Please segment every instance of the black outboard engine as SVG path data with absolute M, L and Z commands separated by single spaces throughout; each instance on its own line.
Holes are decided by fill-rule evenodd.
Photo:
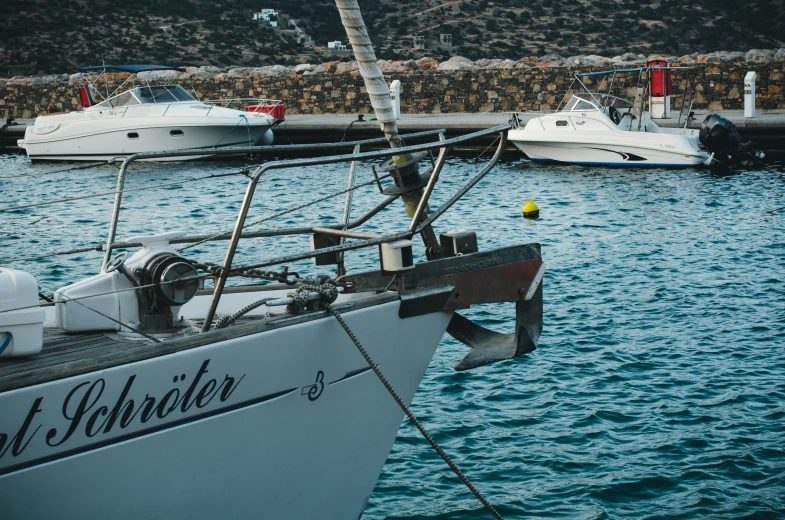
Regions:
M 742 142 L 735 124 L 719 114 L 710 114 L 702 123 L 699 134 L 700 143 L 714 154 L 717 161 L 724 164 L 745 163 L 763 157 L 762 152 L 752 151 L 752 142 Z

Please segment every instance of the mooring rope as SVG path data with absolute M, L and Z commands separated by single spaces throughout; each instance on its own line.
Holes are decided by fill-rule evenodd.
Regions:
M 393 398 L 409 419 L 413 423 L 423 436 L 453 471 L 467 487 L 489 511 L 497 520 L 503 520 L 503 518 L 473 484 L 468 479 L 457 466 L 429 434 L 408 407 L 402 400 L 376 364 L 340 315 L 329 303 L 323 301 L 322 304 L 337 320 L 342 327 L 349 336 L 368 364 Z
M 84 170 L 99 167 L 101 166 L 114 165 L 114 160 L 106 162 L 101 162 L 94 164 L 79 166 L 71 168 L 66 169 L 46 171 L 32 172 L 20 174 L 5 176 L 0 177 L 0 180 L 22 177 L 37 175 L 43 175 L 67 172 L 79 170 Z
M 264 298 L 266 299 L 259 300 L 250 304 L 231 315 L 225 315 L 220 317 L 216 320 L 213 329 L 220 329 L 235 325 L 237 319 L 260 306 L 276 299 L 277 298 Z
M 0 208 L 0 212 L 11 211 L 62 203 L 70 202 L 92 198 L 115 196 L 118 192 L 122 194 L 159 188 L 195 182 L 207 179 L 211 179 L 243 174 L 248 175 L 248 170 L 244 169 L 240 171 L 220 174 L 215 174 L 194 178 L 181 180 L 174 182 L 166 183 L 150 186 L 122 190 L 122 191 L 115 191 L 92 194 L 69 198 L 21 205 L 12 207 Z
M 239 115 L 240 118 L 235 126 L 215 144 L 211 148 L 217 148 L 219 144 L 225 140 L 229 135 L 233 133 L 236 128 L 240 125 L 240 123 L 244 121 L 248 132 L 249 142 L 250 146 L 250 129 L 248 120 L 245 115 Z
M 319 198 L 278 212 L 258 220 L 245 224 L 242 229 L 247 229 L 282 216 L 299 210 L 309 206 L 317 204 L 326 200 L 369 185 L 376 184 L 377 180 L 374 180 L 359 184 Z M 187 245 L 177 250 L 178 253 L 217 239 L 231 236 L 234 231 L 225 231 L 207 237 L 199 241 Z M 380 180 L 391 176 L 393 174 L 389 174 L 379 177 Z

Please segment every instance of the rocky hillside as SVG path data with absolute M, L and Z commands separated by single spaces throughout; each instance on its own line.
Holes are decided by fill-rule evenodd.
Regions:
M 400 60 L 430 57 L 442 60 L 456 54 L 476 60 L 483 57 L 516 60 L 524 56 L 596 54 L 610 56 L 631 52 L 639 54 L 664 53 L 678 55 L 722 49 L 741 52 L 751 48 L 779 48 L 785 44 L 785 11 L 780 0 L 751 0 L 745 3 L 726 0 L 694 0 L 687 3 L 671 0 L 641 3 L 633 0 L 579 0 L 570 3 L 542 0 L 360 0 L 380 59 Z M 3 0 L 0 4 L 0 48 L 29 51 L 29 63 L 0 65 L 0 75 L 71 72 L 78 66 L 115 62 L 141 63 L 150 62 L 192 66 L 213 65 L 221 67 L 306 63 L 320 63 L 331 60 L 325 42 L 345 38 L 333 0 L 180 0 L 140 0 L 125 3 L 102 0 Z M 275 9 L 287 18 L 282 31 L 252 20 L 252 14 L 263 8 Z M 439 34 L 452 34 L 453 47 L 438 47 Z M 413 36 L 424 36 L 425 49 L 413 50 Z M 300 34 L 307 34 L 315 41 L 313 45 L 297 41 Z M 293 20 L 302 32 L 294 31 L 288 20 Z

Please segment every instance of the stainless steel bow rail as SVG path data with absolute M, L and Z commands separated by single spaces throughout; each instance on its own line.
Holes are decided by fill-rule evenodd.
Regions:
M 251 175 L 236 223 L 230 237 L 228 233 L 204 236 L 186 236 L 172 241 L 178 243 L 187 243 L 229 239 L 230 243 L 213 294 L 213 298 L 203 325 L 203 331 L 209 330 L 213 320 L 228 277 L 246 270 L 373 246 L 411 237 L 425 230 L 491 170 L 501 156 L 506 144 L 506 135 L 509 125 L 501 125 L 489 129 L 445 140 L 442 131 L 433 131 L 404 135 L 405 139 L 439 134 L 439 141 L 397 148 L 358 153 L 359 146 L 383 141 L 378 139 L 339 143 L 328 143 L 317 145 L 291 145 L 282 147 L 289 151 L 296 147 L 305 153 L 314 151 L 354 148 L 354 153 L 340 155 L 268 162 L 257 167 Z M 247 233 L 243 232 L 257 184 L 265 173 L 272 170 L 379 159 L 419 152 L 430 152 L 440 148 L 439 157 L 434 161 L 432 173 L 423 196 L 407 230 L 329 247 L 292 254 L 255 264 L 233 267 L 233 260 L 240 238 L 246 238 L 313 233 L 315 228 L 311 226 Z M 471 179 L 449 199 L 427 217 L 423 218 L 425 208 L 451 147 L 469 140 L 493 134 L 500 134 L 499 144 L 495 154 L 476 176 Z M 205 154 L 205 150 L 135 154 L 125 159 L 119 171 L 115 198 L 105 250 L 103 268 L 108 264 L 114 249 L 136 245 L 115 242 L 125 180 L 129 166 L 134 162 L 147 159 L 196 156 Z M 375 215 L 395 199 L 396 195 L 390 197 L 354 222 L 325 227 L 346 238 L 358 238 L 358 234 L 351 234 L 347 231 L 358 226 Z M 269 151 L 271 147 L 245 147 L 229 149 L 215 150 L 216 154 L 236 154 L 240 152 L 250 153 L 257 149 Z
M 385 137 L 347 142 L 294 145 L 260 146 L 210 150 L 210 155 L 233 155 L 263 151 L 270 153 L 281 152 L 289 153 L 294 152 L 309 153 L 355 147 L 355 153 L 359 153 L 359 147 L 363 145 L 375 145 L 386 143 Z M 121 195 L 128 193 L 231 176 L 249 175 L 248 168 L 238 171 L 204 176 L 138 188 L 114 190 L 110 192 L 87 194 L 76 197 L 38 202 L 19 206 L 0 208 L 0 212 L 13 211 L 35 207 L 41 207 L 71 202 L 89 198 L 96 198 Z M 0 264 L 38 260 L 58 256 L 67 256 L 93 251 L 105 253 L 108 242 L 94 244 L 68 250 L 17 258 L 0 258 Z M 243 238 L 252 238 L 309 233 L 311 228 L 285 228 L 274 230 L 266 230 L 256 233 L 243 233 Z M 193 241 L 204 242 L 215 240 L 228 240 L 231 236 L 231 231 L 217 235 L 200 235 L 171 240 L 171 244 L 190 243 L 194 245 Z M 83 166 L 46 172 L 35 172 L 34 175 L 67 172 L 116 164 L 121 169 L 120 163 L 125 161 L 125 157 Z M 397 194 L 379 204 L 372 212 L 353 222 L 348 223 L 349 229 L 361 225 L 396 199 Z M 427 131 L 405 134 L 403 138 L 412 140 L 444 133 L 444 128 Z M 348 193 L 364 185 L 355 186 L 352 182 L 348 191 L 344 190 L 310 202 L 310 204 L 344 193 Z M 182 156 L 205 155 L 203 151 L 175 152 L 164 152 L 172 156 Z M 121 248 L 139 247 L 143 244 L 128 242 L 111 243 L 114 249 Z M 291 208 L 284 212 L 280 212 L 258 222 L 266 221 L 295 210 Z M 123 182 L 118 174 L 118 186 L 124 186 L 126 174 L 121 171 Z M 151 154 L 137 154 L 137 160 L 143 160 Z M 10 176 L 1 179 L 16 177 Z

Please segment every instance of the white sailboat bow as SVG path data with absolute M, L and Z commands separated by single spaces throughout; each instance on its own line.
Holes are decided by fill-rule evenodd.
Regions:
M 521 244 L 480 252 L 473 231 L 443 233 L 437 240 L 432 224 L 494 167 L 504 151 L 509 124 L 447 140 L 441 131 L 407 135 L 407 142 L 426 141 L 403 147 L 394 120 L 386 115 L 384 78 L 373 70 L 375 63 L 355 2 L 337 0 L 353 44 L 370 48 L 370 53 L 358 53 L 386 137 L 325 145 L 300 145 L 305 158 L 266 162 L 251 173 L 233 229 L 209 235 L 175 232 L 117 239 L 117 225 L 126 210 L 123 198 L 127 173 L 137 161 L 183 159 L 204 154 L 203 150 L 132 154 L 122 162 L 102 261 L 93 276 L 57 289 L 42 287 L 50 301 L 39 304 L 39 287 L 32 275 L 8 266 L 27 259 L 0 259 L 0 512 L 3 519 L 70 518 L 319 518 L 359 519 L 391 448 L 407 408 L 445 330 L 470 348 L 455 369 L 465 370 L 524 355 L 534 349 L 542 329 L 543 264 L 539 244 Z M 390 173 L 366 184 L 381 189 L 379 205 L 352 221 L 350 197 L 340 224 L 258 229 L 250 213 L 257 186 L 268 171 L 339 163 L 361 165 L 384 159 Z M 499 144 L 492 158 L 437 208 L 427 206 L 451 148 L 473 138 L 499 134 Z M 514 332 L 503 334 L 480 327 L 456 312 L 476 304 L 515 302 Z M 409 197 L 409 216 L 400 230 L 383 234 L 362 231 L 362 226 L 399 198 Z M 379 269 L 359 273 L 345 265 L 343 252 L 361 248 L 379 250 Z M 272 257 L 239 266 L 234 258 L 239 244 L 261 239 Z M 193 247 L 209 241 L 228 244 L 222 266 L 195 257 Z M 311 257 L 321 271 L 335 267 L 335 273 L 300 275 L 282 266 Z M 302 239 L 303 250 L 276 257 L 275 238 Z M 422 237 L 427 260 L 415 261 L 412 238 Z M 433 151 L 438 155 L 421 175 L 417 164 Z M 387 141 L 393 148 L 367 152 L 367 147 Z M 501 518 L 459 472 L 453 467 L 495 516 Z M 348 153 L 313 158 L 314 150 Z M 349 192 L 358 188 L 351 173 Z M 215 149 L 216 156 L 237 151 Z

